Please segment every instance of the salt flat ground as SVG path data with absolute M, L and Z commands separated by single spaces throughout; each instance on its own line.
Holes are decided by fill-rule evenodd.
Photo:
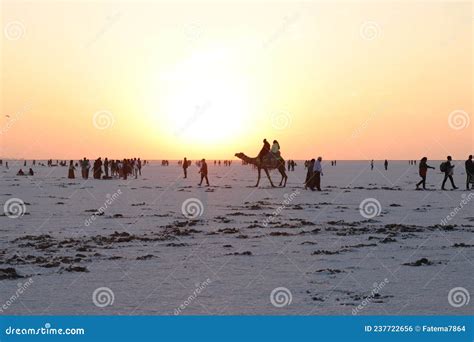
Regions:
M 472 301 L 460 307 L 449 305 L 448 292 L 455 287 L 462 287 L 472 294 L 474 290 L 473 202 L 464 188 L 465 176 L 462 163 L 457 163 L 455 178 L 460 191 L 439 191 L 442 176 L 438 170 L 430 170 L 428 184 L 431 191 L 414 191 L 414 184 L 419 180 L 417 166 L 410 166 L 406 161 L 391 162 L 387 172 L 379 161 L 371 172 L 368 162 L 339 162 L 336 167 L 324 163 L 323 192 L 304 191 L 302 184 L 306 172 L 301 162 L 289 176 L 287 188 L 271 188 L 264 175 L 259 188 L 250 187 L 256 183 L 256 170 L 235 160 L 232 167 L 216 166 L 209 162 L 211 187 L 198 187 L 198 168 L 193 165 L 189 170 L 189 179 L 183 179 L 181 168 L 174 163 L 166 168 L 155 162 L 145 167 L 139 179 L 99 181 L 68 180 L 66 167 L 36 167 L 35 177 L 16 177 L 18 167 L 0 168 L 0 204 L 17 197 L 25 202 L 26 214 L 17 218 L 0 215 L 0 269 L 14 268 L 21 278 L 0 280 L 0 303 L 8 303 L 2 314 L 63 314 L 162 315 L 185 314 L 238 315 L 243 314 L 340 315 L 363 314 L 472 314 Z M 380 214 L 371 218 L 370 207 L 361 215 L 360 204 L 371 197 L 380 203 Z M 188 198 L 197 203 L 198 217 L 191 220 L 183 215 L 182 206 Z M 104 308 L 94 304 L 93 292 L 102 286 L 110 289 Z M 468 203 L 458 210 L 447 227 L 440 225 L 441 220 L 457 207 L 464 198 Z M 31 278 L 32 284 L 17 298 L 11 300 L 18 287 Z M 271 292 L 284 286 L 283 294 L 272 305 Z M 93 215 L 108 199 L 110 203 L 102 215 Z M 279 173 L 272 171 L 273 182 L 279 183 Z M 437 169 L 440 162 L 431 162 Z

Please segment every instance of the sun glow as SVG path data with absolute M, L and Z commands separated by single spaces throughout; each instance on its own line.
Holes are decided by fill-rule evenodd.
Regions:
M 223 51 L 215 51 L 208 53 L 194 54 L 191 58 L 179 64 L 170 72 L 165 75 L 164 80 L 167 85 L 166 93 L 161 98 L 162 103 L 160 117 L 164 125 L 169 128 L 174 136 L 184 142 L 188 141 L 199 144 L 210 144 L 223 143 L 244 134 L 244 128 L 249 119 L 250 114 L 249 101 L 249 87 L 243 75 L 236 72 L 235 68 L 230 65 L 228 54 Z

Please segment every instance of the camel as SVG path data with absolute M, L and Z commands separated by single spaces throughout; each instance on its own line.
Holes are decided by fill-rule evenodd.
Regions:
M 235 154 L 236 157 L 248 163 L 256 166 L 258 170 L 258 179 L 255 187 L 258 187 L 260 181 L 261 175 L 261 170 L 264 170 L 270 182 L 272 187 L 275 187 L 270 177 L 269 170 L 276 169 L 279 171 L 282 176 L 279 186 L 284 186 L 285 188 L 288 176 L 286 175 L 285 162 L 283 159 L 277 160 L 272 157 L 264 157 L 262 161 L 257 157 L 249 157 L 241 152 Z

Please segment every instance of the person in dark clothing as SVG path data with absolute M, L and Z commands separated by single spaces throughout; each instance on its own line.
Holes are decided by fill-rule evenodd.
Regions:
M 189 165 L 186 157 L 184 157 L 184 159 L 182 163 L 182 166 L 184 174 L 184 178 L 187 178 L 187 169 Z
M 34 170 L 33 172 L 32 168 L 30 168 L 28 174 L 28 175 L 33 176 L 34 176 Z
M 312 185 L 313 173 L 313 172 L 315 161 L 314 157 L 308 164 L 307 167 L 307 173 L 305 181 L 305 189 L 306 191 L 308 187 L 315 187 Z
M 260 161 L 262 161 L 264 156 L 265 156 L 270 152 L 271 148 L 270 144 L 269 143 L 265 138 L 263 141 L 263 145 L 264 144 L 258 155 L 258 159 L 259 157 Z
M 201 167 L 199 172 L 201 175 L 201 180 L 199 184 L 200 187 L 202 183 L 205 178 L 207 185 L 208 186 L 209 186 L 208 173 L 207 163 L 206 163 L 205 159 L 202 159 L 201 162 Z
M 429 168 L 434 169 L 436 169 L 433 167 L 428 165 L 427 162 L 427 157 L 423 157 L 420 161 L 419 168 L 419 174 L 422 179 L 416 185 L 416 189 L 418 190 L 420 185 L 422 185 L 423 189 L 426 190 L 426 181 L 427 171 Z
M 108 179 L 109 179 L 109 163 L 108 158 L 105 158 L 104 163 L 104 171 L 105 177 L 103 178 Z
M 100 157 L 94 162 L 93 167 L 93 178 L 96 179 L 101 179 L 102 171 L 102 164 L 103 164 L 101 159 Z
M 453 170 L 455 166 L 451 164 L 452 158 L 453 157 L 449 156 L 447 158 L 446 165 L 444 173 L 445 175 L 442 184 L 442 190 L 446 190 L 445 188 L 445 184 L 448 179 L 449 179 L 454 190 L 455 189 L 459 189 L 455 186 L 453 178 Z
M 388 170 L 388 160 L 385 160 L 384 165 L 385 170 Z
M 21 169 L 17 172 L 17 176 L 24 176 L 25 174 L 23 170 Z
M 68 179 L 75 179 L 75 175 L 74 170 L 75 172 L 74 162 L 72 159 L 69 164 L 68 177 Z
M 474 164 L 472 160 L 473 155 L 469 155 L 468 159 L 465 161 L 466 181 L 466 190 L 470 190 L 470 184 L 474 183 Z M 474 185 L 473 188 L 474 190 Z

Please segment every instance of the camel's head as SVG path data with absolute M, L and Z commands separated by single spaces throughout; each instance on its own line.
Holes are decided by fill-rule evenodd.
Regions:
M 241 152 L 235 154 L 236 157 L 241 159 L 241 158 L 245 155 Z

